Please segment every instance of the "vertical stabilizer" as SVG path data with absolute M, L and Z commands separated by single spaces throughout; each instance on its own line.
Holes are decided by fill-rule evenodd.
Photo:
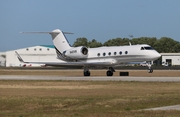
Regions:
M 64 34 L 61 30 L 57 29 L 54 30 L 48 34 L 51 34 L 52 38 L 55 48 L 56 48 L 62 53 L 67 50 L 71 48 L 71 47 Z

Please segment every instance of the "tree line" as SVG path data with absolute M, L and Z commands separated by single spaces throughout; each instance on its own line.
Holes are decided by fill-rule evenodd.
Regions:
M 93 39 L 90 41 L 88 41 L 88 39 L 84 37 L 80 38 L 77 38 L 73 45 L 75 47 L 80 46 L 84 46 L 92 48 L 104 46 L 118 46 L 129 45 L 130 42 L 132 45 L 141 44 L 147 44 L 151 46 L 160 53 L 176 53 L 180 52 L 180 42 L 174 40 L 174 39 L 167 37 L 162 37 L 159 39 L 158 39 L 155 37 L 148 37 L 132 38 L 133 39 L 125 38 L 118 38 L 110 39 L 107 41 L 103 43 L 99 42 L 95 39 Z

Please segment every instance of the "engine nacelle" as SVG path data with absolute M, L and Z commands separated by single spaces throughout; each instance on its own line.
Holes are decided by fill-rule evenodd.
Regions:
M 84 59 L 88 57 L 88 51 L 87 47 L 81 46 L 79 47 L 73 47 L 70 49 L 65 51 L 64 54 L 67 58 L 74 59 Z

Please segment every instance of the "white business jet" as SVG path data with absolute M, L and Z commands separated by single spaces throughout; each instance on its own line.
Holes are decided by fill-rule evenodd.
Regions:
M 115 71 L 113 67 L 118 65 L 122 63 L 132 62 L 136 62 L 151 61 L 158 59 L 161 55 L 155 50 L 150 46 L 146 44 L 137 45 L 121 46 L 102 47 L 94 48 L 88 48 L 84 46 L 75 47 L 71 47 L 64 34 L 69 34 L 71 33 L 63 32 L 58 29 L 57 29 L 50 32 L 21 32 L 24 33 L 47 33 L 51 35 L 56 51 L 58 60 L 59 59 L 64 61 L 62 62 L 25 62 L 20 56 L 16 51 L 16 53 L 18 58 L 20 62 L 26 63 L 37 64 L 44 64 L 48 66 L 58 66 L 56 65 L 63 66 L 83 66 L 84 68 L 84 76 L 90 76 L 90 73 L 89 68 L 95 66 L 99 66 L 106 67 L 109 69 L 106 73 L 107 76 L 113 76 L 113 72 L 115 72 Z M 152 70 L 151 65 L 147 65 L 149 66 L 148 72 L 151 73 L 154 71 Z

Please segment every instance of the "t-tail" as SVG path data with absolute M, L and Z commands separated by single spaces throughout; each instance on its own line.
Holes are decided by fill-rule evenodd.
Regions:
M 62 53 L 67 50 L 71 48 L 71 47 L 64 34 L 72 34 L 70 33 L 60 31 L 62 30 L 57 29 L 55 30 L 54 30 L 48 34 L 51 34 L 54 45 L 56 49 Z
M 50 34 L 52 38 L 54 46 L 55 46 L 56 51 L 58 59 L 65 60 L 66 60 L 68 59 L 64 56 L 64 52 L 67 50 L 71 49 L 71 47 L 69 43 L 64 34 L 74 34 L 69 32 L 64 32 L 58 29 L 56 29 L 51 32 L 20 32 L 23 33 L 34 33 L 39 34 L 37 33 L 46 34 Z
M 64 52 L 72 47 L 70 45 L 64 34 L 71 34 L 73 33 L 64 32 L 60 31 L 62 30 L 56 29 L 49 33 L 50 35 L 51 33 L 52 38 L 56 51 L 58 59 L 64 60 L 68 60 L 67 59 L 64 55 Z

